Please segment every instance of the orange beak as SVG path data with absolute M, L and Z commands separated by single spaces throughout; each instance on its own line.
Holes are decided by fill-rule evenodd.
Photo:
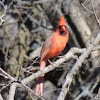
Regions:
M 66 26 L 64 25 L 62 25 L 60 30 L 62 31 L 66 31 Z

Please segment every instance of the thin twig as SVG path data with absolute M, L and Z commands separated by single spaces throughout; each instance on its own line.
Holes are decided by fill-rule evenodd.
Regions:
M 81 4 L 88 12 L 93 13 L 94 13 L 94 12 L 90 10 L 82 3 Z
M 3 19 L 6 14 L 7 8 L 7 6 L 2 3 L 4 2 L 0 2 L 3 6 L 5 10 L 4 9 L 4 13 L 0 16 L 0 26 L 4 23 L 4 19 Z
M 8 78 L 13 81 L 17 81 L 17 80 L 7 73 L 2 69 L 0 67 L 0 72 L 2 72 L 4 76 Z
M 97 21 L 100 27 L 100 22 L 97 16 L 96 11 L 93 5 L 93 0 L 91 0 L 91 4 L 94 11 L 95 16 Z

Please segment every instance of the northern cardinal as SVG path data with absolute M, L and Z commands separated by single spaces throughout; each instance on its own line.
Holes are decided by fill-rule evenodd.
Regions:
M 68 42 L 69 38 L 69 33 L 67 28 L 67 24 L 63 16 L 61 16 L 59 24 L 59 26 L 56 30 L 51 36 L 47 38 L 42 48 L 40 56 L 40 70 L 44 69 L 44 67 L 45 67 L 48 60 L 48 59 L 56 56 L 60 54 L 61 52 L 65 47 Z M 39 95 L 43 96 L 43 86 L 44 78 L 44 74 L 42 75 L 38 78 L 38 83 L 36 87 L 36 93 Z

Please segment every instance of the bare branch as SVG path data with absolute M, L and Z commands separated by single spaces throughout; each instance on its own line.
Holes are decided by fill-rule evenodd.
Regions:
M 91 3 L 96 19 L 100 27 L 100 16 L 97 16 L 97 12 L 94 6 L 94 3 L 95 1 L 94 0 L 91 0 Z M 100 10 L 100 5 L 98 9 Z M 100 2 L 98 2 L 98 5 Z M 93 1 L 94 1 L 94 2 Z M 98 6 L 97 7 L 98 7 Z M 99 13 L 99 12 L 98 12 Z M 98 17 L 99 17 L 99 18 Z
M 53 65 L 54 66 L 50 65 L 46 67 L 42 70 L 41 70 L 26 78 L 21 81 L 22 84 L 27 84 L 31 82 L 33 80 L 39 77 L 40 75 L 45 74 L 50 71 L 54 70 L 55 68 L 59 67 L 60 64 L 72 58 L 76 59 L 75 53 L 76 54 L 77 53 L 81 53 L 86 49 L 81 49 L 74 47 L 76 48 L 72 48 L 63 58 L 61 58 L 55 62 L 54 61 Z M 10 86 L 9 99 L 7 100 L 14 100 L 10 98 L 14 98 L 16 88 L 20 85 L 17 83 L 13 83 L 15 84 L 12 84 L 11 88 Z M 12 91 L 13 89 L 13 93 Z M 13 85 L 14 85 L 14 86 L 13 87 Z
M 90 10 L 82 3 L 81 4 L 88 12 L 93 13 L 94 13 L 94 12 Z
M 1 94 L 0 95 L 0 100 L 4 100 Z
M 13 81 L 16 81 L 16 79 L 14 78 L 3 70 L 3 69 L 0 68 L 0 72 L 2 72 L 3 76 L 6 78 L 8 78 Z
M 55 62 L 54 61 L 53 65 L 54 66 L 50 65 L 46 67 L 42 70 L 39 71 L 28 77 L 21 81 L 22 83 L 27 84 L 31 81 L 35 79 L 41 75 L 43 74 L 47 74 L 46 73 L 51 71 L 58 67 L 59 67 L 59 65 L 68 60 L 72 58 L 75 59 L 76 59 L 76 56 L 74 54 L 78 53 L 82 53 L 84 50 L 85 49 L 81 49 L 74 47 L 76 48 L 72 48 L 63 58 L 61 58 Z
M 32 90 L 24 84 L 20 82 L 18 83 L 17 84 L 18 84 L 24 87 L 30 94 L 34 95 L 37 99 L 41 100 L 45 100 L 40 96 L 38 95 Z M 16 87 L 16 83 L 14 83 L 13 83 L 10 88 L 9 97 L 8 95 L 8 100 L 14 100 L 14 98 Z
M 95 46 L 99 43 L 100 39 L 100 32 L 95 39 L 93 43 L 94 44 L 92 44 L 82 53 L 77 61 L 72 69 L 67 75 L 64 83 L 61 91 L 59 96 L 57 100 L 64 100 L 68 91 L 69 91 L 69 88 L 73 79 L 74 75 L 78 72 L 79 68 L 83 65 L 82 64 L 84 61 L 89 55 L 93 49 L 94 47 L 95 49 Z
M 88 84 L 88 86 L 83 90 L 84 91 L 80 93 L 74 100 L 78 100 L 85 94 L 86 96 L 86 94 L 90 96 L 90 98 L 93 91 L 98 84 L 99 80 L 99 77 L 98 77 L 96 82 L 95 82 L 93 86 L 91 85 L 93 84 Z M 91 89 L 91 87 L 92 87 L 92 88 Z M 88 92 L 87 93 L 87 91 L 88 91 Z
M 0 17 L 0 26 L 4 23 L 4 19 L 3 18 L 5 17 L 7 9 L 7 6 L 5 5 L 1 2 L 0 2 L 3 6 L 5 10 L 4 12 Z

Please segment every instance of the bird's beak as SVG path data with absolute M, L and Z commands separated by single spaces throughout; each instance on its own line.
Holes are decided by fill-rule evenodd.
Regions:
M 62 26 L 61 29 L 61 31 L 66 31 L 66 26 Z

